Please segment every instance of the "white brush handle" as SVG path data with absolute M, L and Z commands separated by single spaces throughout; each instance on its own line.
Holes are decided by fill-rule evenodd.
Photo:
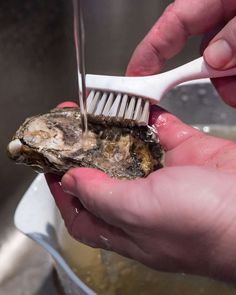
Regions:
M 214 78 L 221 77 L 232 76 L 236 75 L 236 68 L 232 68 L 228 70 L 217 70 L 211 67 L 204 61 L 203 57 L 194 60 L 188 63 L 169 71 L 163 74 L 167 74 L 170 80 L 172 80 L 175 85 L 177 85 L 183 82 L 189 81 L 197 79 L 208 78 Z
M 155 87 L 156 92 L 155 95 L 155 100 L 159 101 L 166 92 L 172 88 L 184 82 L 200 79 L 207 78 L 214 78 L 232 76 L 236 75 L 236 69 L 235 67 L 228 70 L 217 70 L 209 66 L 205 61 L 203 57 L 194 60 L 188 63 L 169 71 L 161 74 L 162 85 L 164 85 L 158 89 Z M 156 80 L 157 78 L 161 75 L 156 75 Z M 159 94 L 159 99 L 157 98 Z M 154 90 L 153 93 L 154 95 Z
M 205 78 L 214 78 L 221 77 L 232 76 L 236 75 L 236 68 L 232 68 L 228 70 L 220 71 L 214 69 L 207 65 L 203 58 L 203 56 L 186 64 L 169 71 L 159 74 L 150 76 L 140 77 L 116 77 L 112 76 L 90 75 L 86 75 L 86 84 L 87 88 L 108 91 L 120 92 L 143 97 L 151 99 L 156 101 L 160 101 L 163 96 L 167 91 L 181 83 L 193 80 Z

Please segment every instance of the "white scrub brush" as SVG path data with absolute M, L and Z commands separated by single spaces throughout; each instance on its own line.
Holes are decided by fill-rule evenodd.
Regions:
M 169 90 L 181 83 L 188 81 L 205 78 L 212 78 L 230 76 L 236 75 L 236 68 L 223 71 L 216 70 L 207 65 L 202 57 L 174 69 L 160 74 L 148 76 L 136 77 L 110 76 L 86 74 L 86 88 L 91 90 L 87 98 L 87 113 L 97 116 L 101 115 L 104 116 L 122 118 L 135 121 L 140 125 L 148 124 L 150 102 L 157 103 L 162 99 L 164 94 Z

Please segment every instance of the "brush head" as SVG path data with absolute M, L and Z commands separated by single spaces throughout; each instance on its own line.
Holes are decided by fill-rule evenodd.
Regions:
M 99 91 L 91 90 L 87 98 L 86 109 L 88 114 L 96 116 L 101 116 L 122 120 L 133 121 L 137 125 L 146 125 L 148 124 L 150 109 L 150 102 L 141 97 L 131 96 L 127 94 L 117 93 L 111 92 L 111 93 Z

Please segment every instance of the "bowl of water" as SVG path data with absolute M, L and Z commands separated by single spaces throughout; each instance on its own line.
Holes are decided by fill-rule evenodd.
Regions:
M 101 294 L 114 295 L 118 294 L 137 295 L 141 294 L 150 295 L 160 294 L 164 295 L 201 294 L 213 295 L 221 294 L 230 295 L 236 294 L 236 289 L 229 285 L 211 279 L 183 274 L 170 274 L 156 271 L 148 268 L 136 262 L 105 250 L 91 248 L 76 241 L 68 234 L 63 222 L 48 188 L 43 175 L 38 175 L 26 192 L 20 202 L 15 213 L 15 225 L 22 232 L 37 243 L 51 255 L 54 261 L 53 265 L 56 269 L 64 290 L 65 294 Z M 185 85 L 177 88 L 170 92 L 162 102 L 162 106 L 173 113 L 187 123 L 192 125 L 206 133 L 236 141 L 236 111 L 223 103 L 213 88 L 208 82 Z

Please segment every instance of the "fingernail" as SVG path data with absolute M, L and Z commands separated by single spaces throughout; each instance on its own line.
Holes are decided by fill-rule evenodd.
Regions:
M 62 188 L 64 191 L 65 192 L 69 194 L 74 195 L 75 187 L 75 182 L 73 177 L 69 174 L 65 174 L 62 179 L 61 184 L 62 184 Z
M 220 39 L 211 44 L 206 48 L 204 52 L 204 56 L 208 64 L 214 68 L 221 69 L 225 68 L 230 62 L 233 56 L 233 51 L 230 45 L 227 41 L 223 39 Z

